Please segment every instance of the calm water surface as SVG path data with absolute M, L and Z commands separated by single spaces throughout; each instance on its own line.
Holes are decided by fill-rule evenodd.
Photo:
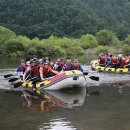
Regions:
M 17 92 L 2 90 L 0 92 L 0 115 L 1 119 L 0 124 L 0 129 L 3 130 L 129 130 L 130 128 L 130 101 L 130 82 L 124 81 L 126 82 L 122 82 L 108 86 L 102 85 L 104 86 L 87 88 L 87 92 L 85 89 L 84 91 L 80 90 L 77 92 L 69 90 L 71 92 L 65 92 L 51 93 L 52 99 L 39 99 L 36 97 L 29 97 L 26 93 L 22 94 Z M 67 99 L 66 101 L 66 97 L 68 97 Z
M 99 76 L 100 81 L 94 81 L 89 78 L 89 76 L 86 77 L 88 84 L 86 88 L 80 89 L 72 89 L 64 91 L 46 91 L 43 97 L 37 97 L 37 95 L 33 95 L 30 93 L 18 91 L 14 91 L 11 85 L 9 85 L 8 80 L 3 79 L 3 75 L 13 72 L 12 70 L 0 70 L 0 120 L 0 130 L 130 130 L 130 75 L 96 73 L 95 71 L 90 71 L 89 67 L 85 68 L 89 71 L 89 75 Z

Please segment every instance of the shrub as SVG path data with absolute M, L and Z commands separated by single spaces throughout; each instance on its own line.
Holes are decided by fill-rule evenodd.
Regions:
M 79 39 L 81 47 L 85 49 L 97 47 L 98 45 L 98 43 L 96 39 L 93 35 L 87 34 L 88 35 L 84 35 Z
M 99 46 L 96 48 L 95 49 L 96 52 L 99 53 L 108 53 L 109 51 L 109 47 L 105 46 L 100 46 L 102 45 Z

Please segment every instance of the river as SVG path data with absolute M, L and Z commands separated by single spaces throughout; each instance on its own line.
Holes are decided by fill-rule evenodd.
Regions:
M 45 91 L 46 98 L 40 97 L 40 98 L 35 95 L 26 92 L 22 92 L 14 89 L 11 84 L 9 84 L 8 80 L 3 78 L 3 75 L 15 72 L 14 71 L 11 66 L 14 65 L 3 67 L 0 71 L 0 119 L 1 119 L 0 124 L 0 130 L 130 130 L 130 102 L 129 104 L 130 96 L 130 74 L 117 74 L 107 73 L 92 71 L 89 65 L 84 65 L 84 70 L 90 73 L 86 76 L 87 84 L 86 88 L 80 89 L 71 89 L 64 91 Z M 95 81 L 88 78 L 91 76 L 95 76 L 99 77 L 100 81 Z

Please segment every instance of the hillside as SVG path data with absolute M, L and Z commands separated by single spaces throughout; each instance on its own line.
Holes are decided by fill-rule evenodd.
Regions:
M 129 0 L 108 0 L 110 1 L 102 0 L 37 0 L 7 0 L 9 1 L 4 0 L 0 0 L 0 25 L 4 26 L 9 28 L 15 32 L 19 35 L 25 35 L 31 38 L 36 37 L 43 38 L 47 38 L 51 35 L 62 37 L 66 36 L 69 37 L 79 37 L 84 34 L 94 34 L 100 30 L 105 28 L 111 30 L 116 33 L 119 38 L 121 39 L 125 38 L 128 33 L 130 33 L 130 4 Z
M 84 1 L 91 12 L 95 13 L 98 17 L 103 20 L 105 24 L 105 28 L 109 29 L 115 32 L 120 39 L 122 39 L 126 37 L 128 33 L 129 35 L 130 33 L 130 16 L 129 18 L 130 14 L 130 0 L 108 0 L 110 1 L 102 0 L 82 0 L 83 3 Z

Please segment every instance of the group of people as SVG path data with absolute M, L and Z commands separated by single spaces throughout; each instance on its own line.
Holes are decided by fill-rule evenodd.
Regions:
M 51 77 L 60 73 L 63 71 L 72 70 L 79 70 L 83 72 L 83 70 L 79 62 L 78 63 L 78 59 L 74 59 L 73 63 L 72 60 L 72 59 L 68 57 L 66 60 L 66 61 L 62 58 L 58 58 L 56 62 L 55 63 L 48 57 L 43 58 L 45 59 L 38 59 L 35 57 L 25 60 L 21 60 L 20 62 L 20 65 L 17 67 L 16 72 L 17 73 L 23 73 L 23 81 L 30 79 L 36 78 L 35 79 L 38 81 L 42 81 L 47 78 L 50 77 Z
M 129 55 L 125 57 L 121 54 L 116 55 L 118 56 L 111 55 L 107 53 L 105 54 L 101 53 L 99 58 L 98 59 L 99 65 L 102 66 L 116 68 L 130 68 L 130 55 Z

